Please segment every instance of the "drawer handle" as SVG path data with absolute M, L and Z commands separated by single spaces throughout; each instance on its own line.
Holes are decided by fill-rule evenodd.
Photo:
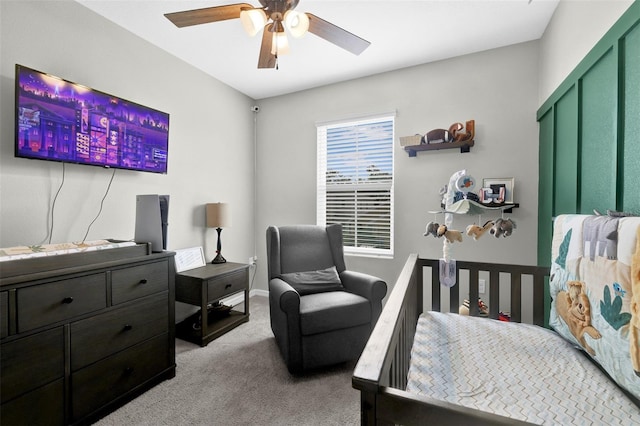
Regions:
M 62 303 L 67 304 L 68 304 L 72 303 L 74 299 L 73 298 L 73 297 L 68 296 L 70 297 L 65 297 L 62 301 Z
M 227 289 L 231 287 L 233 285 L 231 284 L 226 284 L 225 287 L 225 289 Z
M 138 282 L 141 284 L 145 284 L 149 281 L 146 279 L 142 279 Z
M 126 324 L 123 329 L 125 330 L 123 331 L 129 331 L 133 329 L 133 326 L 129 324 Z

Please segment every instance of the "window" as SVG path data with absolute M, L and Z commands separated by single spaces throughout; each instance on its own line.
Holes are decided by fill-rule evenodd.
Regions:
M 345 253 L 389 257 L 393 256 L 393 149 L 395 116 L 391 114 L 355 121 L 318 125 L 317 130 L 318 158 L 317 203 L 317 223 L 323 225 L 339 223 L 343 225 L 344 247 Z

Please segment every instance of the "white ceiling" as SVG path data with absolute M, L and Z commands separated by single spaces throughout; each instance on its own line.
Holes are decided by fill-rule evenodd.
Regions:
M 258 54 L 260 49 L 261 33 L 252 38 L 244 32 L 240 20 L 236 19 L 182 28 L 177 28 L 162 15 L 166 13 L 236 3 L 243 0 L 178 0 L 75 0 L 81 4 L 148 41 L 256 100 L 475 52 L 537 39 L 542 36 L 559 0 L 451 0 L 377 1 L 300 0 L 296 10 L 312 13 L 371 42 L 371 46 L 358 57 L 310 33 L 299 39 L 290 38 L 291 54 L 279 57 L 279 69 L 257 69 Z M 244 0 L 259 8 L 259 0 Z

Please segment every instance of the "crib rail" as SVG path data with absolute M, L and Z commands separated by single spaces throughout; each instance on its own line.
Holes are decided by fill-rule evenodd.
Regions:
M 459 298 L 459 284 L 450 289 L 439 286 L 439 261 L 435 259 L 422 259 L 413 253 L 407 260 L 396 282 L 367 344 L 356 366 L 352 379 L 352 386 L 361 391 L 361 421 L 362 425 L 407 424 L 422 423 L 427 420 L 451 419 L 461 415 L 468 420 L 473 419 L 475 424 L 501 424 L 505 419 L 485 413 L 472 413 L 458 406 L 427 398 L 414 396 L 404 391 L 406 387 L 412 346 L 418 318 L 423 311 L 423 286 L 426 273 L 431 275 L 431 310 L 441 311 L 441 292 L 449 290 L 450 311 L 458 312 Z M 511 300 L 511 320 L 521 322 L 522 277 L 533 276 L 533 301 L 525 301 L 533 306 L 533 324 L 544 325 L 545 294 L 545 279 L 549 274 L 549 268 L 542 267 L 457 261 L 456 280 L 459 281 L 461 271 L 468 271 L 469 300 L 478 300 L 478 279 L 481 272 L 489 273 L 489 289 L 492 300 L 499 300 L 501 274 L 509 276 Z M 496 319 L 499 314 L 498 302 L 490 305 L 489 317 Z M 479 315 L 477 303 L 470 303 L 470 315 Z

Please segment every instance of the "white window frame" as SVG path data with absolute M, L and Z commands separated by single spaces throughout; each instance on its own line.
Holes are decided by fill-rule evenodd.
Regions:
M 357 204 L 358 191 L 389 191 L 389 204 L 388 215 L 379 216 L 385 223 L 388 216 L 388 223 L 389 247 L 385 248 L 365 246 L 358 243 L 358 238 L 362 241 L 367 237 L 358 237 L 358 225 L 352 233 L 355 244 L 349 244 L 345 242 L 344 248 L 345 254 L 350 255 L 374 257 L 393 258 L 394 246 L 394 149 L 393 143 L 395 139 L 395 113 L 386 113 L 377 115 L 333 122 L 317 123 L 317 224 L 325 226 L 327 222 L 327 188 L 346 192 L 351 192 L 356 205 L 362 206 L 366 203 Z M 370 143 L 378 143 L 377 153 L 382 155 L 379 171 L 384 168 L 385 176 L 392 176 L 380 182 L 368 182 L 362 178 L 367 167 L 371 165 L 371 156 L 363 155 L 358 152 L 358 139 L 359 135 L 365 135 L 364 141 Z M 350 128 L 355 131 L 356 135 L 352 141 L 346 140 L 347 144 L 353 142 L 353 149 L 340 154 L 336 153 L 332 154 L 327 153 L 327 136 L 333 130 L 346 130 Z M 349 166 L 345 166 L 349 171 L 344 173 L 353 173 L 350 181 L 332 185 L 327 183 L 327 173 L 328 163 L 337 161 L 349 162 Z M 369 134 L 365 126 L 382 122 L 391 123 L 391 132 L 385 131 L 383 140 L 373 142 L 365 137 Z M 358 222 L 358 213 L 355 213 L 354 222 Z M 382 230 L 381 235 L 385 235 L 386 227 Z M 340 223 L 336 220 L 330 220 L 330 223 Z M 344 226 L 345 235 L 350 232 Z M 365 143 L 361 143 L 361 149 L 365 148 Z

